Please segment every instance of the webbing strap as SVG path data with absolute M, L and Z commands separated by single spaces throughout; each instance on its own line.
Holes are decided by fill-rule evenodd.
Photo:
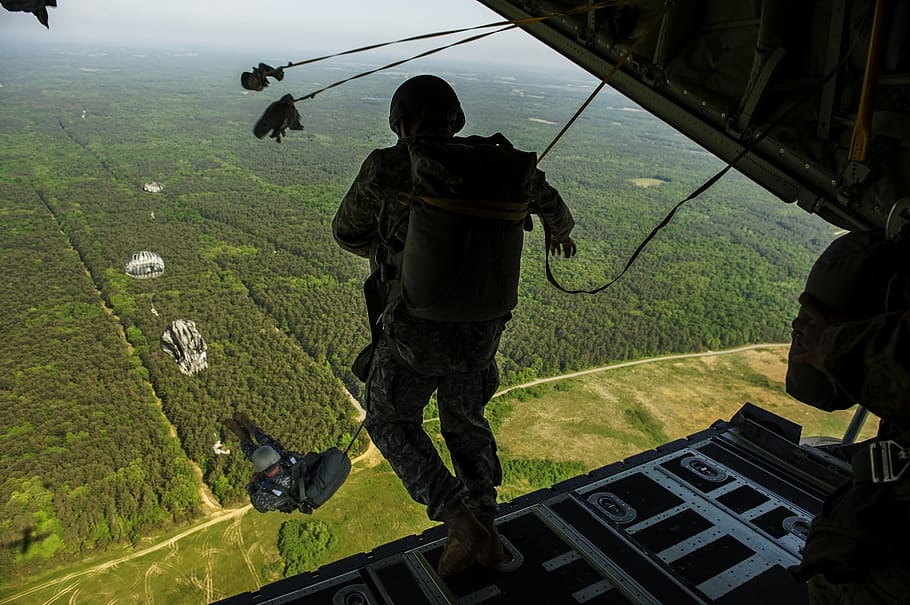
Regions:
M 736 159 L 705 182 L 682 201 L 678 202 L 657 226 L 653 228 L 647 236 L 639 245 L 627 261 L 621 272 L 605 284 L 599 287 L 589 290 L 582 289 L 572 290 L 566 289 L 557 281 L 550 268 L 549 257 L 551 238 L 549 231 L 545 229 L 545 264 L 546 276 L 549 282 L 560 291 L 571 294 L 596 294 L 610 287 L 622 277 L 628 270 L 651 240 L 656 236 L 659 231 L 669 223 L 679 208 L 687 202 L 697 197 L 712 186 L 732 168 Z
M 529 207 L 528 202 L 509 202 L 489 200 L 478 200 L 443 198 L 421 196 L 420 199 L 426 204 L 450 211 L 471 216 L 504 220 L 523 220 L 528 213 Z
M 528 202 L 510 202 L 491 200 L 476 200 L 407 195 L 402 197 L 401 202 L 409 206 L 418 200 L 428 205 L 459 214 L 484 218 L 512 221 L 517 220 L 522 220 L 528 215 L 529 207 Z
M 305 477 L 301 475 L 298 475 L 297 480 L 298 493 L 297 502 L 303 503 L 307 501 L 307 495 L 305 483 Z
M 545 268 L 548 281 L 559 290 L 571 294 L 596 294 L 616 283 L 627 271 L 654 236 L 669 223 L 681 206 L 700 195 L 711 187 L 744 157 L 753 151 L 762 140 L 798 108 L 814 97 L 813 93 L 819 90 L 840 71 L 851 55 L 861 37 L 858 36 L 837 64 L 817 84 L 808 86 L 804 94 L 797 96 L 790 106 L 781 111 L 764 129 L 757 131 L 755 135 L 726 166 L 703 183 L 683 200 L 677 203 L 663 219 L 638 246 L 619 274 L 602 286 L 589 290 L 582 289 L 570 290 L 560 285 L 552 273 L 549 262 L 551 236 L 545 224 Z M 579 111 L 583 110 L 601 87 L 600 85 Z M 615 66 L 601 84 L 606 83 L 616 70 Z M 865 24 L 869 15 L 868 7 L 861 23 Z M 637 42 L 645 38 L 650 33 L 649 29 Z M 625 53 L 627 58 L 635 46 Z
M 496 28 L 495 30 L 471 36 L 446 45 L 428 50 L 407 58 L 347 78 L 295 99 L 295 102 L 313 98 L 320 93 L 353 80 L 361 78 L 457 46 L 473 42 L 500 32 L 527 26 L 552 19 L 581 14 L 591 13 L 609 7 L 619 7 L 634 4 L 637 0 L 603 0 L 599 2 L 589 1 L 563 11 L 553 12 L 542 16 L 503 20 L 476 26 L 442 31 L 412 36 L 391 41 L 373 44 L 297 62 L 291 62 L 278 68 L 284 70 L 336 57 L 373 50 L 401 43 L 416 41 L 485 29 Z

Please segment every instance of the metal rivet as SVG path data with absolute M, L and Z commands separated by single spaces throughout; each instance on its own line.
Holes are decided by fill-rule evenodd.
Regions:
M 707 105 L 706 101 L 703 100 L 701 103 L 701 106 L 704 107 Z
M 783 153 L 784 155 L 785 151 L 783 147 L 782 147 L 778 149 L 778 153 L 782 155 Z
M 688 92 L 685 88 L 682 92 L 683 95 L 687 95 L 688 93 Z
M 724 112 L 721 113 L 721 118 L 725 119 L 727 116 L 728 115 Z
M 804 168 L 808 170 L 809 168 L 810 170 L 810 164 L 806 163 L 805 165 L 804 163 Z

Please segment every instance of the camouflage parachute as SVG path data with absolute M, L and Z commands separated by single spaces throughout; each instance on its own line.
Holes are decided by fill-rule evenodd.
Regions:
M 187 375 L 191 375 L 202 370 L 207 367 L 207 346 L 193 321 L 180 319 L 169 323 L 161 337 L 161 348 L 176 361 L 181 372 Z

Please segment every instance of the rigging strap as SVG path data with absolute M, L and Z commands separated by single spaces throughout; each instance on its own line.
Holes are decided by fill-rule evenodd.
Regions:
M 805 103 L 815 98 L 814 94 L 819 92 L 840 70 L 846 63 L 862 36 L 857 36 L 836 65 L 815 84 L 810 84 L 803 90 L 794 95 L 795 100 L 772 120 L 767 127 L 754 133 L 751 139 L 727 165 L 703 183 L 684 199 L 676 204 L 663 219 L 644 239 L 629 258 L 620 273 L 603 285 L 593 289 L 568 289 L 559 284 L 552 272 L 549 261 L 549 255 L 551 239 L 550 233 L 545 227 L 545 268 L 548 281 L 560 291 L 571 294 L 593 294 L 598 293 L 613 285 L 624 275 L 647 245 L 663 227 L 669 223 L 679 208 L 687 202 L 699 196 L 711 187 L 753 149 L 788 116 Z M 588 105 L 640 42 L 648 36 L 654 25 L 653 22 L 647 32 L 637 40 L 611 70 L 608 75 L 581 107 L 545 151 L 549 150 L 568 127 Z M 858 31 L 862 31 L 869 18 L 871 10 L 867 8 Z

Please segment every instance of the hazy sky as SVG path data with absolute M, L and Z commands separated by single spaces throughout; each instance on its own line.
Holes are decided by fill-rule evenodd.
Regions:
M 58 8 L 49 8 L 50 32 L 30 14 L 0 10 L 0 52 L 12 45 L 29 44 L 52 45 L 74 42 L 89 43 L 97 47 L 130 45 L 145 46 L 232 48 L 239 50 L 283 50 L 305 54 L 309 51 L 335 51 L 422 33 L 472 26 L 496 21 L 502 18 L 474 0 L 283 0 L 58 0 Z M 523 32 L 512 30 L 446 53 L 444 57 L 512 63 L 573 67 L 571 63 Z M 422 51 L 427 45 L 401 46 L 393 52 L 400 56 Z M 438 40 L 429 43 L 435 46 L 470 34 Z

